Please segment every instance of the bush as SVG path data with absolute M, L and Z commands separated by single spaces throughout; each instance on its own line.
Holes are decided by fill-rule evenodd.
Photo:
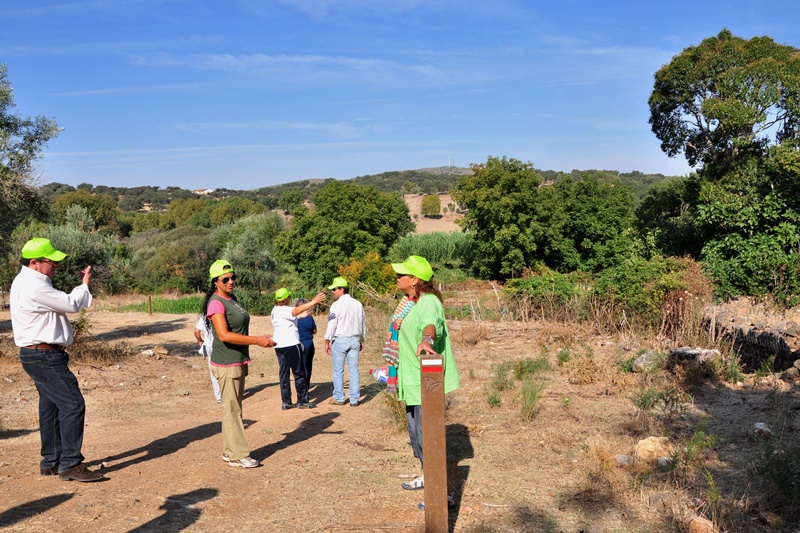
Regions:
M 600 273 L 597 277 L 592 295 L 594 309 L 604 309 L 605 317 L 596 317 L 598 322 L 616 324 L 628 323 L 644 327 L 657 328 L 661 334 L 672 335 L 685 330 L 687 322 L 699 324 L 702 308 L 711 298 L 712 286 L 709 280 L 704 276 L 698 263 L 688 258 L 665 258 L 657 256 L 649 260 L 633 258 Z
M 510 295 L 517 303 L 523 317 L 528 318 L 535 316 L 557 319 L 565 319 L 570 315 L 583 314 L 581 310 L 585 306 L 591 285 L 591 275 L 577 272 L 566 274 L 561 274 L 543 266 L 537 270 L 530 272 L 523 277 L 508 280 L 503 290 L 505 294 Z

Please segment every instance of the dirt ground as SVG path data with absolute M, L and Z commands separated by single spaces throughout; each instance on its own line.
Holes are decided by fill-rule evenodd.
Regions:
M 253 360 L 244 405 L 248 442 L 263 466 L 255 469 L 232 468 L 221 460 L 220 409 L 213 399 L 207 367 L 197 354 L 192 335 L 194 316 L 111 312 L 99 301 L 88 314 L 93 334 L 110 343 L 128 343 L 137 354 L 114 364 L 73 363 L 87 403 L 84 453 L 90 466 L 103 468 L 107 481 L 84 484 L 40 476 L 36 389 L 13 357 L 0 358 L 0 525 L 12 531 L 140 531 L 424 531 L 423 493 L 403 491 L 400 483 L 421 473 L 405 434 L 392 421 L 382 387 L 367 372 L 377 364 L 384 317 L 370 317 L 371 339 L 361 357 L 362 404 L 355 408 L 328 405 L 332 389 L 330 360 L 323 350 L 322 332 L 317 334 L 311 398 L 320 404 L 316 409 L 281 411 L 274 349 L 251 348 Z M 615 466 L 607 467 L 608 457 L 632 453 L 635 442 L 644 436 L 629 398 L 633 378 L 614 371 L 612 361 L 622 353 L 629 357 L 642 347 L 627 338 L 598 337 L 570 326 L 535 322 L 479 322 L 456 320 L 449 322 L 463 386 L 448 397 L 447 442 L 456 505 L 450 512 L 450 531 L 478 532 L 681 531 L 686 527 L 649 505 L 653 492 L 683 493 L 672 483 L 637 484 Z M 714 459 L 724 488 L 747 493 L 735 476 L 747 466 L 740 447 L 752 442 L 751 429 L 755 421 L 774 422 L 775 391 L 708 384 L 697 391 L 690 411 L 709 417 L 709 430 L 719 436 Z M 528 423 L 520 417 L 519 385 L 503 393 L 501 406 L 490 408 L 486 399 L 497 363 L 544 355 L 552 361 L 538 414 Z M 556 367 L 556 354 L 565 346 L 582 355 L 575 364 Z M 251 333 L 271 333 L 268 317 L 253 317 Z M 0 312 L 0 334 L 8 339 L 11 330 L 8 310 Z M 139 352 L 161 346 L 170 354 L 150 357 Z M 754 513 L 752 531 L 768 531 Z M 798 431 L 796 415 L 785 431 Z M 796 392 L 782 390 L 796 406 Z

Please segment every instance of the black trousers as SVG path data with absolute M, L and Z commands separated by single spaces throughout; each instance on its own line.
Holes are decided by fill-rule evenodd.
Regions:
M 279 378 L 282 402 L 284 404 L 292 404 L 292 396 L 290 380 L 290 370 L 294 377 L 295 387 L 298 403 L 308 403 L 308 383 L 306 378 L 306 374 L 302 359 L 302 344 L 298 344 L 294 346 L 279 348 L 275 348 L 276 353 L 279 365 Z

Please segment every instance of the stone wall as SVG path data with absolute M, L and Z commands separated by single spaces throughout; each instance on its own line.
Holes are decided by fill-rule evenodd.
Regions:
M 709 307 L 704 310 L 704 324 L 714 340 L 730 341 L 739 355 L 741 364 L 747 372 L 758 369 L 764 361 L 774 355 L 774 371 L 781 371 L 790 368 L 800 355 L 800 310 L 790 310 L 782 312 L 771 310 L 766 306 L 746 299 L 738 299 L 727 303 Z

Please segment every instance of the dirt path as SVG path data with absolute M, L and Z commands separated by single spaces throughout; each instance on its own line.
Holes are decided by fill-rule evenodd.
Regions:
M 281 411 L 274 351 L 255 348 L 244 409 L 251 454 L 264 462 L 261 468 L 249 470 L 229 467 L 221 461 L 220 409 L 213 399 L 206 366 L 196 354 L 191 331 L 195 317 L 94 311 L 89 313 L 93 333 L 111 342 L 125 341 L 141 349 L 165 346 L 171 355 L 160 357 L 140 354 L 114 365 L 74 364 L 87 404 L 84 453 L 91 465 L 102 466 L 109 480 L 88 485 L 38 475 L 39 447 L 36 390 L 13 357 L 0 358 L 0 525 L 12 531 L 324 531 L 423 531 L 424 515 L 417 507 L 423 493 L 402 491 L 399 484 L 420 473 L 405 433 L 394 428 L 381 387 L 367 373 L 377 360 L 375 336 L 361 360 L 363 404 L 356 408 L 327 405 L 332 388 L 330 358 L 317 352 L 311 397 L 320 404 L 317 409 Z M 450 513 L 451 531 L 479 532 L 600 531 L 675 531 L 675 525 L 649 506 L 647 490 L 608 485 L 616 470 L 603 471 L 597 453 L 630 453 L 639 434 L 632 428 L 636 413 L 628 397 L 631 386 L 614 373 L 612 362 L 621 349 L 636 350 L 629 340 L 589 337 L 583 332 L 554 324 L 451 321 L 463 387 L 448 397 L 448 456 L 452 462 L 458 506 Z M 553 360 L 538 415 L 529 423 L 521 421 L 518 386 L 503 395 L 500 407 L 490 408 L 486 399 L 497 363 L 544 355 Z M 717 404 L 714 416 L 734 430 L 719 446 L 724 451 L 737 446 L 749 425 L 732 426 Z M 579 364 L 555 368 L 555 353 L 570 346 Z M 271 332 L 268 318 L 253 317 L 251 332 Z M 0 313 L 0 335 L 8 337 L 11 328 L 7 310 Z M 608 361 L 603 367 L 590 361 Z

